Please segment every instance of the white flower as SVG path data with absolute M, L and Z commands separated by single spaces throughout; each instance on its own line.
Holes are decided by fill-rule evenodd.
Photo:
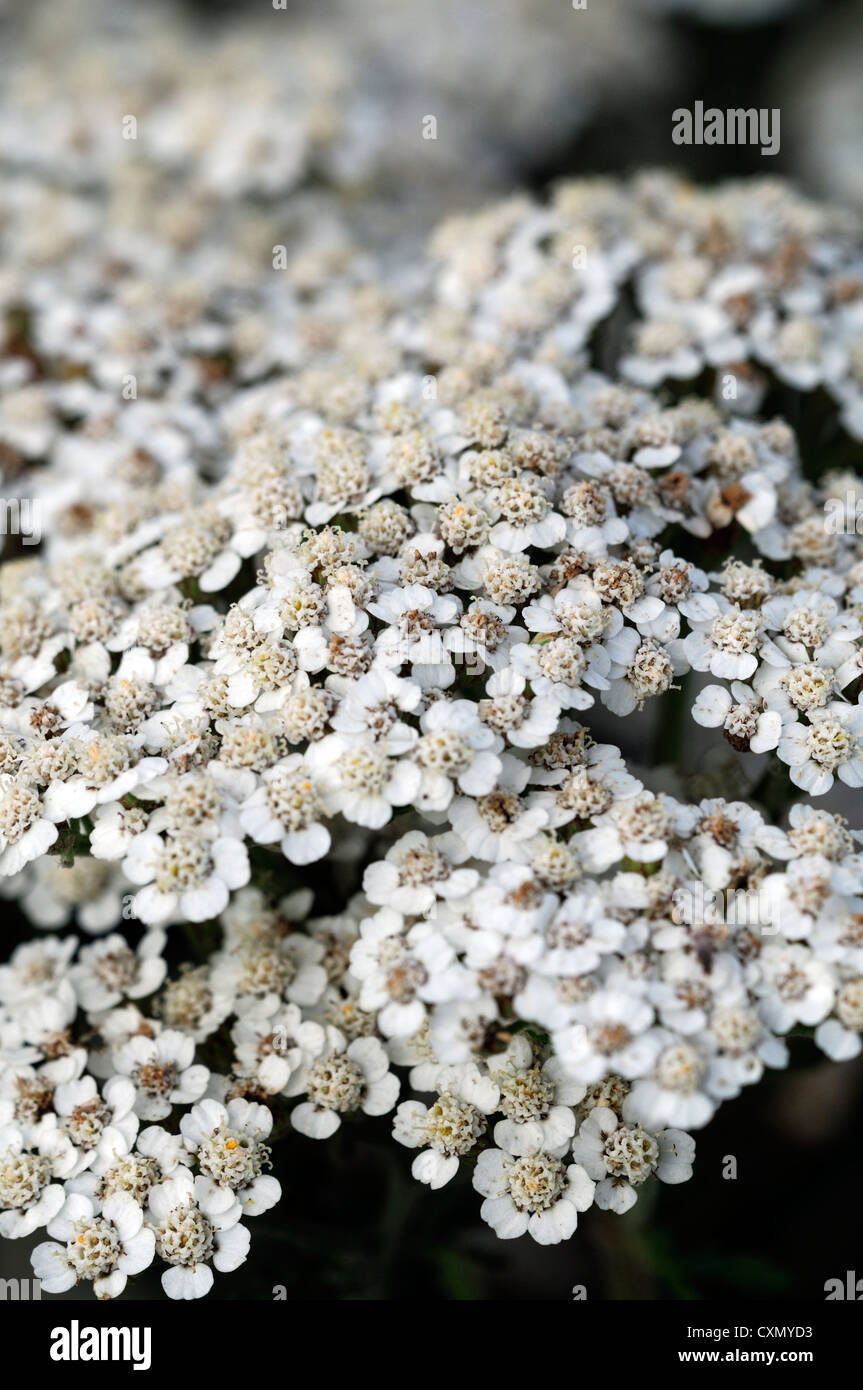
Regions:
M 785 835 L 775 827 L 766 825 L 760 813 L 742 801 L 727 801 L 722 797 L 704 798 L 698 805 L 683 812 L 677 826 L 689 835 L 687 854 L 697 862 L 705 888 L 713 890 L 726 887 L 739 876 L 741 870 L 761 851 L 783 858 L 788 851 Z
M 231 1190 L 217 1185 L 205 1176 L 194 1177 L 187 1168 L 180 1167 L 168 1178 L 150 1190 L 147 1218 L 155 1238 L 156 1253 L 170 1267 L 161 1276 L 163 1291 L 172 1299 L 190 1300 L 207 1295 L 213 1283 L 211 1264 L 220 1272 L 229 1272 L 239 1267 L 247 1257 L 250 1241 L 249 1230 L 240 1224 L 243 1208 Z
M 398 668 L 404 663 L 411 663 L 411 681 L 423 688 L 441 688 L 451 684 L 455 676 L 454 668 L 444 645 L 442 629 L 452 624 L 460 614 L 460 601 L 453 595 L 437 595 L 433 590 L 414 583 L 402 589 L 394 589 L 368 605 L 369 612 L 389 625 L 376 638 L 376 660 L 384 666 Z
M 546 550 L 553 549 L 566 535 L 566 519 L 553 509 L 543 490 L 541 481 L 529 473 L 518 479 L 508 479 L 499 487 L 493 490 L 490 499 L 493 511 L 502 518 L 496 521 L 489 533 L 489 541 L 504 551 L 519 553 L 531 547 Z
M 266 532 L 257 529 L 235 530 L 227 516 L 210 515 L 179 523 L 167 532 L 160 544 L 147 550 L 138 558 L 137 569 L 141 582 L 153 591 L 164 589 L 194 575 L 203 593 L 216 593 L 229 585 L 240 569 L 243 559 L 253 556 L 265 544 Z M 230 511 L 230 499 L 226 499 L 226 511 Z
M 486 683 L 487 699 L 480 703 L 480 714 L 485 722 L 504 735 L 508 743 L 519 748 L 534 748 L 544 745 L 559 723 L 560 709 L 555 700 L 545 697 L 530 699 L 524 693 L 527 686 L 526 678 L 518 671 L 508 669 L 495 672 Z
M 549 922 L 558 904 L 556 895 L 545 889 L 529 866 L 503 862 L 493 866 L 483 884 L 475 890 L 471 902 L 471 916 L 482 930 L 487 930 L 501 936 L 524 937 L 543 930 Z
M 650 1132 L 655 1133 L 667 1127 L 699 1128 L 708 1123 L 716 1109 L 717 1101 L 708 1091 L 709 1072 L 704 1057 L 692 1043 L 678 1039 L 673 1033 L 658 1030 L 660 1045 L 649 1075 L 643 1075 L 635 1081 L 623 1104 L 623 1118 L 628 1123 L 641 1124 Z
M 269 1148 L 265 1142 L 272 1128 L 272 1113 L 266 1106 L 235 1097 L 226 1106 L 213 1099 L 203 1099 L 181 1118 L 180 1127 L 186 1147 L 196 1158 L 199 1171 L 218 1186 L 226 1188 L 235 1194 L 245 1215 L 256 1216 L 271 1208 L 280 1199 L 281 1187 L 277 1180 L 262 1171 L 269 1165 Z
M 408 804 L 416 798 L 421 782 L 421 771 L 412 760 L 391 756 L 385 743 L 375 742 L 369 736 L 335 733 L 311 745 L 305 756 L 312 774 L 319 778 L 322 791 L 332 808 L 353 823 L 372 829 L 379 829 L 391 818 L 393 807 Z
M 810 724 L 796 723 L 785 728 L 777 749 L 779 758 L 790 766 L 790 780 L 814 797 L 823 795 L 832 788 L 835 775 L 847 785 L 854 788 L 863 786 L 863 705 L 849 705 L 836 701 L 821 709 L 814 709 L 809 712 Z
M 662 977 L 650 983 L 647 988 L 647 997 L 654 1006 L 664 1027 L 683 1036 L 699 1034 L 707 1027 L 712 1013 L 740 1002 L 743 996 L 740 966 L 729 954 L 721 953 L 711 957 L 709 972 L 696 957 L 686 952 L 672 950 L 665 953 L 662 964 Z
M 457 997 L 465 988 L 466 971 L 456 962 L 455 950 L 432 922 L 418 922 L 407 930 L 401 914 L 392 908 L 386 907 L 360 923 L 360 936 L 351 949 L 350 958 L 351 974 L 360 982 L 359 1007 L 365 1011 L 376 1014 L 379 1029 L 386 1036 L 409 1037 L 424 1023 L 427 1002 L 436 1002 Z
M 768 599 L 762 607 L 761 612 L 766 631 L 777 631 L 776 639 L 767 638 L 762 646 L 762 654 L 769 663 L 780 667 L 812 661 L 819 666 L 836 670 L 855 655 L 855 642 L 861 632 L 860 622 L 841 610 L 835 599 L 826 593 L 804 588 L 792 594 L 778 594 Z
M 602 703 L 616 715 L 623 717 L 642 707 L 646 700 L 661 694 L 672 687 L 674 676 L 685 669 L 685 664 L 671 655 L 671 651 L 652 637 L 642 638 L 634 628 L 626 627 L 605 645 L 612 664 L 607 674 L 608 688 L 601 692 Z
M 471 856 L 494 863 L 512 860 L 519 862 L 529 858 L 528 842 L 549 822 L 547 807 L 520 796 L 529 779 L 529 768 L 512 755 L 502 754 L 501 771 L 490 791 L 476 800 L 469 796 L 457 797 L 450 807 L 450 823 Z
M 59 834 L 51 816 L 46 815 L 42 800 L 35 788 L 22 780 L 2 774 L 0 778 L 0 876 L 7 877 L 17 873 L 27 864 L 45 854 L 56 840 Z
M 674 804 L 668 799 L 646 792 L 628 797 L 612 806 L 608 812 L 594 817 L 594 826 L 574 838 L 582 862 L 587 869 L 599 873 L 625 857 L 643 864 L 661 860 L 667 852 L 673 829 L 672 813 Z
M 73 1056 L 75 1051 L 69 1032 L 77 1011 L 74 990 L 68 978 L 60 981 L 50 995 L 43 995 L 30 1002 L 19 1011 L 18 1020 L 24 1041 L 36 1049 L 38 1056 L 52 1058 L 46 1065 L 55 1069 L 57 1081 L 71 1079 L 60 1072 L 64 1062 Z
M 138 999 L 154 993 L 162 983 L 167 972 L 167 965 L 162 956 L 166 939 L 164 931 L 156 929 L 145 933 L 135 950 L 131 949 L 124 937 L 114 933 L 81 950 L 78 962 L 68 972 L 81 1007 L 91 1013 L 113 1008 L 125 998 Z
M 833 1061 L 844 1061 L 858 1056 L 863 1048 L 861 1033 L 863 1026 L 863 992 L 860 975 L 846 980 L 839 989 L 834 1010 L 836 1016 L 822 1022 L 815 1031 L 815 1042 Z
M 723 727 L 726 736 L 734 747 L 747 747 L 754 753 L 762 753 L 776 747 L 782 734 L 783 722 L 781 714 L 775 709 L 763 709 L 763 701 L 751 688 L 740 681 L 733 681 L 730 689 L 712 684 L 705 686 L 699 693 L 692 707 L 692 718 L 700 725 L 710 728 Z
M 58 1128 L 54 1117 L 47 1115 L 26 1139 L 19 1124 L 7 1123 L 0 1124 L 0 1235 L 8 1239 L 22 1238 L 47 1225 L 59 1212 L 66 1198 L 61 1180 L 71 1174 L 76 1162 L 76 1154 L 70 1140 Z
M 211 960 L 210 977 L 213 989 L 223 997 L 231 999 L 233 1012 L 242 1018 L 270 1018 L 279 1008 L 282 997 L 292 1003 L 310 1008 L 319 1001 L 327 982 L 326 971 L 320 963 L 324 953 L 323 945 L 299 931 L 284 935 L 266 936 L 229 947 Z
M 411 831 L 399 839 L 387 852 L 383 860 L 375 861 L 366 868 L 363 878 L 363 890 L 369 902 L 379 906 L 387 906 L 404 915 L 427 915 L 439 897 L 446 900 L 464 897 L 476 887 L 479 877 L 477 869 L 455 867 L 467 857 L 467 851 L 456 836 L 450 833 L 430 838 L 422 831 Z
M 679 1130 L 668 1129 L 652 1135 L 639 1125 L 623 1124 L 612 1110 L 597 1105 L 582 1123 L 572 1148 L 573 1156 L 596 1184 L 595 1201 L 598 1208 L 623 1214 L 635 1204 L 638 1194 L 637 1189 L 653 1174 L 662 1181 L 675 1184 L 690 1180 L 695 1146 L 690 1136 Z
M 555 1244 L 572 1236 L 577 1226 L 578 1213 L 587 1210 L 592 1204 L 596 1185 L 578 1163 L 567 1166 L 561 1159 L 540 1150 L 516 1156 L 498 1147 L 480 1153 L 473 1179 L 473 1187 L 485 1198 L 479 1213 L 501 1239 L 512 1239 L 528 1233 L 540 1244 Z
M 584 1096 L 584 1087 L 562 1075 L 558 1060 L 552 1057 L 542 1064 L 536 1059 L 530 1042 L 524 1034 L 518 1034 L 507 1046 L 506 1051 L 489 1059 L 488 1068 L 490 1077 L 499 1087 L 498 1107 L 505 1117 L 495 1125 L 494 1136 L 497 1146 L 514 1155 L 524 1155 L 539 1150 L 562 1157 L 575 1131 L 575 1118 L 571 1107 Z
M 653 1066 L 660 1045 L 657 1033 L 653 1028 L 654 1011 L 650 1004 L 635 992 L 608 988 L 598 990 L 583 1003 L 575 1006 L 572 1012 L 573 1023 L 553 1034 L 554 1046 L 565 1074 L 586 1085 L 594 1084 L 609 1075 L 617 1074 L 629 1079 L 645 1075 Z
M 139 1131 L 133 1142 L 128 1144 L 116 1130 L 109 1145 L 104 1146 L 84 1172 L 66 1181 L 66 1191 L 81 1193 L 96 1202 L 102 1202 L 115 1193 L 128 1193 L 143 1207 L 152 1188 L 176 1170 L 184 1155 L 181 1137 L 154 1125 Z
M 419 810 L 442 811 L 447 809 L 457 789 L 467 796 L 481 796 L 491 791 L 501 770 L 501 762 L 498 752 L 503 740 L 481 721 L 476 707 L 472 701 L 440 699 L 429 705 L 420 720 L 421 736 L 411 755 L 421 775 L 420 785 L 414 797 Z
M 634 350 L 622 357 L 619 366 L 622 376 L 643 387 L 654 387 L 667 378 L 683 380 L 695 377 L 702 369 L 703 359 L 692 343 L 692 336 L 684 325 L 673 320 L 657 320 L 648 321 L 638 328 L 635 335 Z
M 470 671 L 488 667 L 498 671 L 508 669 L 513 645 L 528 642 L 528 635 L 523 628 L 512 623 L 515 612 L 514 606 L 495 604 L 486 599 L 474 597 L 456 625 L 443 631 L 443 645 L 456 664 Z
M 443 1069 L 437 1080 L 439 1094 L 429 1107 L 418 1101 L 406 1101 L 398 1106 L 394 1120 L 393 1137 L 408 1148 L 425 1148 L 413 1161 L 411 1170 L 414 1178 L 436 1190 L 452 1180 L 458 1170 L 459 1158 L 470 1152 L 486 1130 L 486 1117 L 497 1107 L 498 1089 L 489 1079 L 482 1076 L 474 1063 L 457 1067 Z
M 567 975 L 581 975 L 595 970 L 604 955 L 621 947 L 626 933 L 623 924 L 610 912 L 602 894 L 591 887 L 579 888 L 564 897 L 554 917 L 546 929 L 546 947 L 543 959 L 544 968 L 551 972 Z
M 18 1010 L 23 1005 L 52 991 L 69 974 L 69 963 L 79 944 L 75 936 L 64 938 L 48 936 L 41 939 L 24 943 L 16 948 L 7 964 L 0 965 L 0 1001 L 8 1008 Z
M 754 988 L 760 998 L 760 1011 L 766 1025 L 776 1033 L 786 1033 L 797 1023 L 812 1027 L 823 1021 L 832 1009 L 836 993 L 835 975 L 829 964 L 816 958 L 805 944 L 769 943 L 761 952 L 761 978 Z
M 332 720 L 332 727 L 337 731 L 349 734 L 363 734 L 367 729 L 376 734 L 386 734 L 391 745 L 396 731 L 395 726 L 401 714 L 416 712 L 422 697 L 422 690 L 416 682 L 399 677 L 389 668 L 376 666 L 358 680 L 347 685 Z M 407 726 L 403 726 L 407 748 L 413 741 Z
M 243 803 L 240 812 L 240 823 L 244 831 L 260 844 L 279 843 L 282 853 L 291 863 L 302 865 L 320 860 L 329 850 L 331 841 L 330 832 L 319 821 L 327 812 L 326 801 L 318 789 L 303 757 L 293 753 L 273 767 L 264 770 L 260 784 Z
M 142 1119 L 157 1120 L 168 1117 L 174 1104 L 188 1104 L 198 1099 L 206 1089 L 209 1073 L 207 1067 L 193 1062 L 195 1049 L 193 1039 L 177 1030 L 166 1029 L 151 1037 L 135 1034 L 113 1051 L 113 1062 L 118 1073 L 130 1077 L 135 1086 L 134 1112 Z
M 67 1197 L 61 1210 L 48 1225 L 48 1233 L 54 1239 L 36 1247 L 32 1255 L 33 1270 L 46 1293 L 61 1293 L 71 1288 L 82 1278 L 92 1280 L 95 1295 L 101 1299 L 117 1297 L 124 1291 L 129 1276 L 138 1274 L 152 1263 L 156 1243 L 153 1231 L 145 1225 L 142 1209 L 130 1194 L 121 1192 L 108 1197 L 98 1212 L 91 1199 L 74 1192 Z
M 290 1003 L 263 1018 L 244 1016 L 238 1019 L 231 1031 L 235 1052 L 235 1069 L 239 1075 L 253 1080 L 257 1088 L 267 1094 L 297 1095 L 302 1089 L 302 1073 L 324 1049 L 327 1035 L 320 1023 L 310 1020 L 303 1021 L 298 1004 Z
M 247 850 L 241 840 L 225 836 L 216 839 L 191 831 L 182 831 L 162 837 L 150 829 L 135 838 L 123 863 L 123 871 L 134 884 L 145 885 L 133 898 L 133 912 L 140 920 L 148 924 L 163 922 L 177 912 L 190 921 L 204 921 L 216 916 L 227 906 L 230 890 L 239 888 L 248 882 L 250 874 Z
M 692 630 L 682 643 L 683 651 L 695 671 L 710 671 L 713 675 L 731 680 L 746 680 L 756 671 L 758 664 L 758 651 L 764 624 L 760 612 L 754 609 L 743 609 L 727 600 L 721 595 L 708 597 L 712 611 L 706 618 L 689 619 Z
M 482 1051 L 485 1040 L 499 1017 L 495 999 L 489 993 L 480 993 L 474 998 L 459 998 L 436 1005 L 429 1020 L 429 1046 L 437 1062 L 427 1074 L 423 1068 L 422 1079 L 431 1083 L 418 1089 L 434 1089 L 440 1063 L 457 1064 L 469 1061 Z
M 114 1076 L 104 1083 L 100 1099 L 95 1079 L 88 1074 L 61 1084 L 55 1089 L 53 1102 L 59 1128 L 76 1148 L 78 1161 L 75 1172 L 89 1165 L 95 1157 L 103 1158 L 117 1146 L 131 1148 L 139 1127 L 138 1117 L 134 1114 L 135 1086 L 125 1076 Z
M 82 818 L 90 814 L 96 806 L 118 801 L 164 772 L 167 766 L 165 759 L 158 757 L 139 757 L 141 737 L 95 734 L 84 726 L 73 725 L 61 736 L 70 741 L 75 751 L 78 772 L 67 780 L 52 782 L 45 794 L 45 809 L 48 819 L 54 822 Z
M 337 1036 L 330 1051 L 315 1060 L 303 1075 L 303 1086 L 307 1099 L 293 1109 L 290 1119 L 293 1127 L 308 1137 L 318 1139 L 328 1138 L 340 1127 L 342 1115 L 359 1109 L 368 1115 L 383 1115 L 393 1108 L 399 1091 L 400 1081 L 389 1069 L 389 1059 L 380 1041 L 370 1037 L 360 1038 L 346 1046 L 343 1038 Z
M 124 858 L 136 836 L 148 827 L 148 812 L 141 806 L 126 807 L 115 801 L 96 808 L 93 815 L 94 827 L 90 835 L 91 852 L 96 859 L 116 860 Z

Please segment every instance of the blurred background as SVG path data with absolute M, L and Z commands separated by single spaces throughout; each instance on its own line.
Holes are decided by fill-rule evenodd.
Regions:
M 645 166 L 672 167 L 704 182 L 751 174 L 788 176 L 813 195 L 863 207 L 863 0 L 588 0 L 584 9 L 564 0 L 288 0 L 277 10 L 269 0 L 177 0 L 174 4 L 91 0 L 0 0 L 0 171 L 17 211 L 32 207 L 31 261 L 62 258 L 65 238 L 87 230 L 86 209 L 130 235 L 150 223 L 180 248 L 206 225 L 221 240 L 247 251 L 304 236 L 317 244 L 346 234 L 374 251 L 407 261 L 440 218 L 526 186 L 538 192 L 561 176 L 623 174 Z M 829 1065 L 801 1038 L 788 1073 L 769 1075 L 699 1132 L 695 1179 L 685 1187 L 648 1192 L 626 1220 L 592 1210 L 573 1241 L 555 1249 L 499 1241 L 481 1224 L 467 1172 L 442 1192 L 430 1193 L 409 1177 L 411 1155 L 392 1144 L 388 1125 L 347 1125 L 325 1146 L 294 1136 L 275 1156 L 284 1194 L 277 1218 L 254 1227 L 252 1256 L 241 1279 L 217 1281 L 211 1297 L 343 1299 L 567 1299 L 582 1284 L 589 1299 L 821 1299 L 826 1280 L 863 1267 L 859 1182 L 863 1119 L 863 1061 Z M 602 736 L 645 763 L 648 748 L 679 761 L 678 790 L 694 796 L 750 790 L 752 775 L 732 760 L 705 765 L 692 725 L 670 745 L 667 729 L 607 717 Z M 678 147 L 671 141 L 672 111 L 700 100 L 707 106 L 779 108 L 782 149 L 773 159 L 748 146 Z M 0 1277 L 28 1277 L 30 1241 L 0 1248 Z M 3 905 L 4 955 L 34 932 L 10 902 Z M 116 135 L 127 114 L 139 123 L 134 160 Z M 860 826 L 859 796 L 830 806 Z M 126 1297 L 158 1296 L 145 1274 Z
M 820 196 L 863 205 L 863 88 L 858 80 L 863 32 L 863 0 L 436 0 L 275 0 L 153 0 L 144 7 L 129 0 L 0 0 L 0 160 L 5 169 L 37 170 L 64 188 L 110 185 L 109 216 L 176 216 L 175 195 L 182 193 L 187 216 L 224 214 L 239 198 L 253 201 L 261 217 L 278 211 L 289 226 L 305 205 L 347 220 L 353 233 L 377 245 L 410 244 L 448 211 L 471 208 L 518 185 L 540 188 L 557 176 L 585 173 L 617 174 L 648 165 L 674 166 L 703 181 L 750 173 L 787 175 Z M 748 146 L 679 147 L 671 143 L 671 112 L 700 100 L 715 107 L 779 107 L 782 149 L 774 158 Z M 118 122 L 128 112 L 140 125 L 134 162 L 117 134 Z M 158 206 L 145 196 L 158 186 Z

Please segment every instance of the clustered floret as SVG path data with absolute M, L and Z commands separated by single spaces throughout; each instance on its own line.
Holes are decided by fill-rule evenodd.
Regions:
M 117 260 L 103 277 L 4 277 L 0 457 L 14 491 L 43 505 L 42 548 L 11 556 L 0 570 L 0 878 L 37 927 L 78 933 L 37 937 L 0 968 L 0 1234 L 16 1239 L 46 1228 L 33 1267 L 49 1294 L 88 1280 L 103 1298 L 158 1259 L 168 1297 L 197 1298 L 248 1255 L 248 1219 L 272 1208 L 282 1191 L 268 1171 L 274 1124 L 321 1141 L 360 1116 L 389 1116 L 417 1180 L 437 1189 L 470 1166 L 483 1217 L 500 1237 L 564 1241 L 590 1206 L 623 1214 L 647 1181 L 682 1182 L 691 1176 L 696 1131 L 730 1098 L 788 1060 L 787 1034 L 803 1030 L 835 1061 L 860 1054 L 863 1016 L 863 835 L 810 799 L 863 783 L 863 548 L 855 525 L 827 525 L 860 485 L 840 471 L 813 481 L 790 426 L 757 414 L 773 387 L 831 396 L 847 435 L 863 439 L 860 241 L 845 217 L 810 205 L 774 181 L 698 192 L 665 175 L 563 184 L 543 207 L 521 197 L 443 224 L 417 274 L 394 284 L 347 250 L 318 275 L 296 263 L 277 297 L 267 268 L 239 292 L 223 259 L 152 292 L 164 269 Z M 777 760 L 787 793 L 807 796 L 777 825 L 756 797 L 677 797 L 598 736 L 601 720 L 679 697 L 738 760 Z M 630 288 L 637 308 L 616 372 L 595 370 L 608 318 Z M 172 972 L 165 953 L 183 925 L 204 949 Z M 14 202 L 4 231 L 16 266 L 30 266 Z M 113 386 L 129 373 L 141 394 L 123 400 Z

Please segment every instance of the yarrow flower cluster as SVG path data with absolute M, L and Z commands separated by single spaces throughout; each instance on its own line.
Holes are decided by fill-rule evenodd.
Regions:
M 787 1035 L 803 1031 L 834 1061 L 859 1054 L 863 1029 L 863 835 L 812 799 L 863 783 L 863 549 L 855 527 L 829 528 L 826 505 L 855 491 L 851 474 L 812 471 L 804 440 L 763 402 L 824 388 L 849 436 L 863 438 L 860 239 L 847 221 L 771 181 L 698 192 L 665 175 L 563 184 L 542 207 L 522 197 L 443 224 L 414 274 L 392 276 L 352 248 L 293 262 L 277 296 L 269 263 L 243 276 L 226 248 L 210 259 L 201 227 L 160 228 L 140 246 L 102 230 L 97 274 L 85 233 L 40 251 L 30 235 L 33 187 L 18 183 L 2 230 L 13 270 L 0 281 L 0 458 L 11 493 L 41 502 L 41 548 L 8 548 L 0 574 L 0 880 L 40 932 L 0 966 L 0 1234 L 40 1238 L 32 1265 L 48 1294 L 88 1281 L 106 1299 L 155 1262 L 169 1298 L 198 1298 L 248 1257 L 251 1223 L 281 1198 L 271 1150 L 290 1130 L 295 1144 L 331 1139 L 345 1124 L 383 1122 L 419 1181 L 433 1190 L 469 1173 L 483 1220 L 503 1239 L 568 1240 L 588 1208 L 625 1214 L 648 1181 L 679 1183 L 692 1176 L 694 1138 L 722 1103 L 788 1061 Z M 788 814 L 774 817 L 759 794 L 686 796 L 625 758 L 607 728 L 672 699 L 733 758 L 779 784 Z M 638 308 L 614 371 L 601 339 L 628 288 Z

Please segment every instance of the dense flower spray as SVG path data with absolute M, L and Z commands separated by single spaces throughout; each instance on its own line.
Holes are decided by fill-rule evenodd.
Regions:
M 32 210 L 45 188 L 16 174 L 2 230 L 10 268 L 1 281 L 0 448 L 7 496 L 39 502 L 41 546 L 8 545 L 0 572 L 0 878 L 40 933 L 0 965 L 0 1235 L 44 1238 L 32 1260 L 48 1293 L 86 1281 L 108 1298 L 155 1260 L 169 1298 L 197 1298 L 246 1259 L 252 1228 L 283 1196 L 270 1170 L 274 1144 L 325 1142 L 350 1123 L 388 1126 L 416 1180 L 435 1190 L 470 1173 L 482 1218 L 502 1238 L 569 1239 L 590 1206 L 623 1215 L 647 1182 L 690 1178 L 698 1131 L 724 1101 L 789 1059 L 788 1033 L 804 1030 L 835 1061 L 859 1054 L 863 1027 L 863 836 L 819 799 L 863 784 L 863 572 L 858 481 L 844 462 L 863 435 L 863 261 L 856 227 L 773 181 L 699 191 L 663 174 L 562 184 L 542 206 L 522 196 L 440 225 L 427 257 L 393 274 L 345 241 L 292 254 L 283 270 L 201 222 L 158 225 L 136 240 L 92 218 L 102 194 L 58 190 L 55 217 L 37 245 Z M 669 706 L 749 773 L 742 793 L 683 795 L 667 771 L 626 757 L 607 732 Z M 829 416 L 835 451 L 813 457 L 807 410 Z

